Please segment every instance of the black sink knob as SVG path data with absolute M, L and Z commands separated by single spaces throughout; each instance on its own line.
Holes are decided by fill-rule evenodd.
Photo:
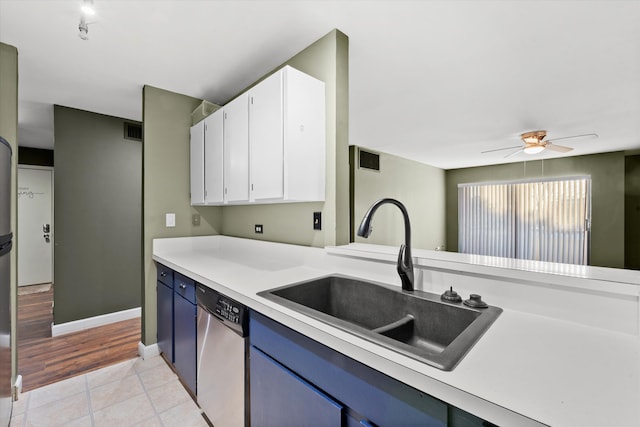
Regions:
M 465 300 L 464 303 L 466 305 L 473 308 L 487 308 L 488 304 L 482 300 L 481 296 L 477 294 L 471 294 L 469 299 Z
M 450 287 L 450 289 L 445 291 L 441 296 L 441 300 L 444 301 L 449 302 L 458 303 L 462 302 L 462 299 L 460 295 Z

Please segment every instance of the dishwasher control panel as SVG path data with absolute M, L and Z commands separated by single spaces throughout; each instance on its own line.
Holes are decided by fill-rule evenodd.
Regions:
M 248 311 L 247 307 L 228 297 L 199 283 L 198 282 L 196 296 L 198 305 L 216 317 L 230 328 L 242 336 L 248 336 Z
M 224 296 L 219 294 L 217 302 L 215 309 L 215 314 L 224 319 L 234 323 L 240 323 L 240 314 L 242 307 L 236 302 Z

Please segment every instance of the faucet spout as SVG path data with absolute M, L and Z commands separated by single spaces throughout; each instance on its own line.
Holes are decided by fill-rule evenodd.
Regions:
M 411 252 L 411 230 L 408 212 L 403 204 L 397 200 L 390 198 L 384 198 L 377 201 L 368 209 L 363 218 L 358 229 L 357 234 L 362 237 L 368 238 L 372 230 L 371 224 L 374 213 L 381 205 L 389 203 L 398 207 L 401 211 L 404 219 L 405 239 L 405 243 L 400 248 L 397 264 L 397 270 L 402 282 L 402 289 L 408 291 L 414 291 L 414 279 L 413 264 Z

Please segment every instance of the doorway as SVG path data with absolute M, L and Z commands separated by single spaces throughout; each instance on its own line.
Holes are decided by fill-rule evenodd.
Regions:
M 18 273 L 18 287 L 41 285 L 46 286 L 52 284 L 53 278 L 53 168 L 34 166 L 18 166 L 18 173 Z

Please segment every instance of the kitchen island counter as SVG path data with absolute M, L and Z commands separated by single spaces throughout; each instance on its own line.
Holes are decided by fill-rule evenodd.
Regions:
M 504 308 L 502 314 L 452 372 L 442 371 L 321 322 L 259 296 L 258 292 L 301 281 L 336 273 L 372 280 L 400 287 L 393 260 L 397 248 L 373 247 L 375 254 L 367 254 L 368 245 L 321 249 L 220 236 L 154 239 L 153 259 L 339 352 L 417 389 L 498 425 L 611 426 L 640 426 L 640 352 L 637 284 L 618 281 L 609 283 L 599 274 L 597 279 L 572 277 L 564 287 L 562 278 L 554 277 L 546 283 L 544 272 L 530 278 L 526 271 L 501 277 L 499 269 L 457 265 L 455 258 L 446 266 L 429 264 L 427 251 L 415 250 L 417 289 L 440 293 L 452 285 L 465 296 L 468 292 L 481 293 L 490 304 Z

